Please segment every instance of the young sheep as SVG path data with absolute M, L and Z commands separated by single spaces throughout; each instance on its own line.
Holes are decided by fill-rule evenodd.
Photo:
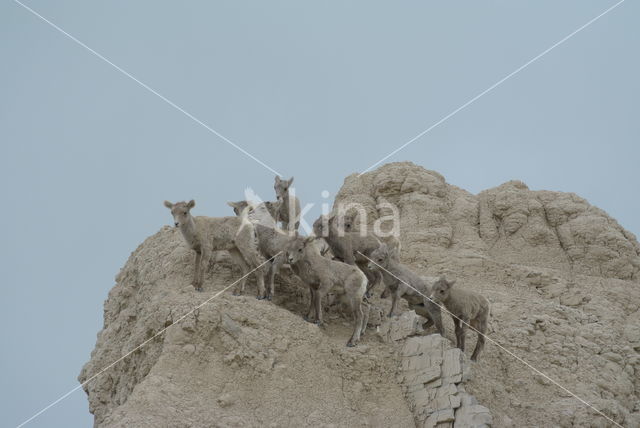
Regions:
M 282 202 L 278 201 L 274 202 L 270 201 L 262 202 L 258 204 L 254 204 L 244 200 L 243 201 L 231 202 L 226 202 L 233 210 L 236 216 L 241 216 L 242 212 L 248 207 L 251 207 L 249 217 L 255 224 L 256 221 L 267 226 L 276 227 L 277 220 Z
M 392 296 L 392 304 L 388 316 L 392 317 L 397 310 L 397 306 L 400 298 L 404 298 L 408 303 L 410 308 L 423 317 L 427 318 L 427 322 L 422 327 L 426 329 L 434 324 L 438 332 L 442 335 L 444 335 L 440 308 L 423 296 L 429 296 L 431 291 L 428 283 L 423 279 L 397 260 L 386 244 L 382 244 L 380 247 L 371 253 L 369 264 L 370 269 L 382 272 L 383 282 L 390 291 Z
M 244 219 L 246 226 L 254 230 L 258 241 L 258 248 L 262 255 L 268 259 L 270 259 L 268 271 L 268 281 L 264 297 L 268 300 L 272 300 L 274 293 L 274 288 L 275 276 L 279 271 L 285 261 L 285 253 L 286 246 L 292 238 L 292 235 L 278 228 L 275 222 L 269 215 L 268 219 L 261 210 L 268 210 L 268 203 L 261 203 L 255 207 L 243 200 L 244 204 L 240 202 L 234 203 L 229 202 L 228 204 L 233 207 L 237 215 Z M 243 207 L 241 211 L 237 211 L 238 207 Z M 250 224 L 246 223 L 248 219 Z
M 401 241 L 395 235 L 384 236 L 380 236 L 374 233 L 374 236 L 379 239 L 380 242 L 386 244 L 389 249 L 390 256 L 399 261 L 400 260 L 401 246 Z M 357 213 L 352 213 L 351 215 L 345 214 L 342 222 L 345 232 L 358 232 L 356 229 L 356 221 Z M 382 281 L 371 283 L 366 295 L 370 297 L 377 283 Z M 385 286 L 380 296 L 382 298 L 387 298 L 390 290 Z
M 370 292 L 377 283 L 382 281 L 382 277 L 380 273 L 369 268 L 367 256 L 380 246 L 381 242 L 378 238 L 371 234 L 363 235 L 356 232 L 346 232 L 342 229 L 337 216 L 330 218 L 322 216 L 313 223 L 313 230 L 315 235 L 324 238 L 334 256 L 334 258 L 345 263 L 358 266 L 367 277 L 369 285 L 367 292 L 368 297 Z
M 193 279 L 192 283 L 197 291 L 202 291 L 202 285 L 205 271 L 208 266 L 213 252 L 223 250 L 228 251 L 232 258 L 241 267 L 243 279 L 239 281 L 234 294 L 241 294 L 244 290 L 246 279 L 245 275 L 252 269 L 256 269 L 255 273 L 258 287 L 258 300 L 264 295 L 264 266 L 257 268 L 265 261 L 257 249 L 257 239 L 250 229 L 242 227 L 242 220 L 237 217 L 222 217 L 218 218 L 199 216 L 194 218 L 189 211 L 195 206 L 195 200 L 190 201 L 173 203 L 165 200 L 164 205 L 171 210 L 175 225 L 181 232 L 187 244 L 196 254 Z
M 401 248 L 401 243 L 399 239 L 395 235 L 381 236 L 374 232 L 374 236 L 380 240 L 381 242 L 386 244 L 395 257 L 399 260 L 400 256 Z M 349 215 L 347 214 L 344 215 L 343 222 L 344 232 L 360 232 L 357 230 L 356 221 L 357 213 L 353 213 Z
M 300 221 L 299 217 L 301 211 L 299 199 L 290 193 L 290 188 L 294 178 L 293 176 L 288 180 L 282 180 L 279 176 L 275 176 L 274 189 L 278 200 L 281 204 L 276 218 L 276 222 L 281 221 L 283 225 L 283 229 L 291 231 L 298 231 Z
M 306 318 L 309 321 L 321 325 L 323 320 L 322 298 L 334 287 L 343 292 L 354 316 L 354 331 L 346 346 L 355 346 L 366 329 L 369 311 L 369 307 L 363 300 L 367 285 L 367 278 L 357 267 L 329 259 L 321 255 L 314 242 L 316 237 L 307 237 L 297 236 L 287 245 L 286 254 L 287 260 L 291 265 L 294 271 L 309 287 L 311 295 L 309 311 Z
M 485 297 L 472 291 L 454 287 L 455 281 L 447 281 L 444 277 L 440 277 L 436 282 L 432 288 L 431 299 L 436 302 L 445 306 L 447 310 L 451 312 L 455 328 L 457 346 L 464 352 L 465 332 L 468 324 L 478 333 L 476 346 L 471 357 L 471 361 L 476 361 L 479 354 L 483 348 L 490 314 L 490 303 Z

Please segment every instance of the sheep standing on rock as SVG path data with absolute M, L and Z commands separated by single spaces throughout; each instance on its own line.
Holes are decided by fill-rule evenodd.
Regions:
M 279 207 L 279 203 L 264 202 L 256 205 L 250 202 L 244 201 L 227 203 L 234 208 L 234 212 L 245 220 L 245 227 L 249 227 L 253 229 L 258 239 L 258 248 L 262 255 L 269 260 L 268 279 L 265 298 L 271 301 L 274 295 L 275 281 L 275 276 L 279 271 L 285 262 L 285 253 L 286 245 L 290 242 L 293 237 L 293 233 L 287 232 L 277 227 L 276 223 L 270 215 L 273 207 Z
M 377 283 L 382 281 L 382 277 L 380 273 L 369 268 L 367 256 L 380 246 L 381 242 L 377 237 L 372 234 L 361 234 L 357 232 L 345 232 L 342 224 L 340 224 L 338 216 L 331 217 L 321 216 L 313 223 L 313 230 L 315 235 L 324 239 L 336 259 L 343 262 L 351 265 L 355 265 L 366 275 L 368 282 L 367 296 L 369 296 L 372 289 Z
M 401 250 L 401 243 L 398 237 L 394 235 L 379 235 L 374 232 L 373 235 L 381 241 L 381 243 L 385 243 L 389 248 L 396 258 L 399 259 Z M 360 224 L 360 230 L 357 230 L 356 221 L 357 216 L 358 218 L 358 213 L 352 213 L 350 215 L 345 214 L 343 220 L 343 226 L 345 232 L 357 232 L 361 234 L 368 234 L 365 232 L 363 232 L 363 227 L 367 225 Z
M 457 346 L 464 352 L 465 331 L 468 324 L 478 333 L 476 346 L 471 358 L 475 362 L 485 343 L 485 335 L 487 330 L 490 313 L 490 305 L 488 300 L 483 296 L 477 293 L 457 287 L 453 287 L 456 281 L 447 281 L 444 277 L 440 277 L 436 282 L 432 288 L 431 299 L 435 302 L 443 304 L 452 315 L 455 328 Z
M 251 207 L 252 221 L 257 221 L 269 227 L 276 227 L 276 224 L 282 202 L 278 201 L 275 202 L 269 201 L 258 203 L 254 203 L 244 200 L 243 201 L 231 202 L 226 202 L 233 210 L 236 216 L 241 216 L 242 212 L 248 207 Z
M 440 335 L 444 335 L 444 331 L 441 318 L 441 312 L 439 307 L 427 298 L 431 291 L 428 283 L 422 278 L 396 259 L 394 251 L 390 250 L 386 244 L 382 244 L 380 247 L 371 253 L 369 264 L 370 269 L 382 272 L 383 282 L 391 293 L 392 297 L 392 304 L 388 316 L 391 317 L 395 314 L 400 298 L 404 298 L 412 309 L 419 315 L 424 317 L 428 320 L 422 327 L 426 329 L 433 323 Z
M 259 252 L 257 246 L 257 239 L 250 228 L 242 228 L 242 219 L 235 217 L 222 217 L 218 218 L 201 216 L 195 217 L 191 215 L 190 211 L 195 205 L 195 200 L 173 203 L 165 200 L 164 205 L 171 210 L 175 225 L 181 232 L 187 244 L 196 254 L 194 270 L 193 285 L 197 291 L 202 291 L 202 285 L 206 268 L 214 251 L 226 250 L 242 270 L 242 278 L 236 287 L 235 294 L 241 294 L 244 290 L 247 273 L 254 268 L 258 287 L 258 299 L 262 299 L 265 293 L 264 286 L 264 274 L 267 267 L 261 266 L 265 260 Z
M 274 188 L 278 202 L 281 202 L 276 220 L 276 221 L 281 221 L 283 225 L 283 229 L 290 231 L 297 231 L 299 227 L 300 221 L 299 217 L 301 212 L 300 201 L 290 192 L 292 183 L 294 179 L 292 176 L 289 180 L 282 180 L 279 176 L 275 176 Z
M 363 300 L 367 286 L 367 278 L 357 267 L 329 259 L 321 255 L 315 244 L 315 237 L 296 236 L 286 247 L 286 257 L 298 277 L 309 286 L 311 297 L 309 311 L 306 317 L 307 321 L 322 325 L 323 317 L 322 299 L 331 289 L 336 288 L 344 294 L 353 314 L 354 320 L 354 331 L 346 346 L 355 346 L 366 329 L 368 321 L 369 307 Z

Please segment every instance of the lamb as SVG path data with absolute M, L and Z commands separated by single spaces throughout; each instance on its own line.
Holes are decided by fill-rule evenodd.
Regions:
M 381 242 L 386 244 L 390 251 L 390 255 L 399 261 L 401 250 L 401 241 L 395 235 L 384 236 L 380 236 L 374 233 L 374 234 Z M 344 215 L 342 224 L 345 232 L 356 232 L 356 226 L 355 221 L 358 214 L 359 213 L 355 212 L 350 215 Z M 389 293 L 389 289 L 385 287 L 380 296 L 382 298 L 387 298 Z M 376 286 L 379 281 L 372 283 L 367 293 L 368 296 L 370 296 L 374 287 Z
M 367 292 L 367 297 L 375 285 L 383 280 L 381 274 L 368 268 L 368 261 L 367 256 L 381 245 L 381 241 L 376 237 L 370 234 L 366 235 L 362 235 L 356 232 L 345 232 L 338 223 L 338 217 L 327 218 L 322 216 L 314 222 L 313 227 L 314 234 L 324 238 L 330 249 L 336 259 L 345 263 L 358 266 L 367 277 L 369 285 Z
M 257 215 L 255 219 L 262 223 L 262 224 L 269 225 L 273 222 L 273 227 L 275 227 L 282 202 L 278 201 L 274 202 L 270 201 L 262 202 L 258 204 L 253 204 L 248 201 L 244 200 L 243 201 L 231 202 L 226 202 L 233 210 L 236 216 L 240 216 L 245 208 L 250 207 L 253 215 L 254 211 Z
M 399 239 L 395 235 L 381 236 L 374 232 L 374 236 L 376 236 L 381 242 L 386 244 L 392 252 L 394 256 L 398 259 L 400 258 L 401 247 L 401 243 Z M 343 218 L 343 226 L 345 232 L 356 232 L 356 218 L 359 213 L 355 212 L 350 215 L 345 214 Z
M 378 271 L 382 273 L 383 281 L 390 291 L 392 296 L 392 304 L 388 317 L 392 317 L 397 310 L 397 306 L 400 298 L 404 298 L 408 303 L 410 308 L 420 315 L 428 319 L 422 327 L 426 329 L 434 324 L 438 332 L 444 336 L 444 331 L 442 323 L 440 307 L 427 298 L 431 293 L 430 287 L 426 281 L 397 260 L 386 244 L 382 244 L 379 248 L 372 252 L 369 261 L 369 268 Z
M 255 274 L 257 281 L 259 300 L 265 295 L 264 286 L 264 259 L 257 249 L 257 240 L 251 229 L 242 227 L 242 219 L 235 217 L 221 217 L 217 218 L 200 216 L 194 218 L 189 211 L 195 206 L 195 200 L 173 203 L 165 200 L 164 205 L 171 210 L 175 226 L 179 228 L 187 244 L 196 254 L 194 270 L 193 285 L 197 291 L 202 291 L 202 285 L 206 268 L 209 264 L 213 251 L 226 250 L 240 267 L 242 271 L 242 277 L 235 289 L 234 294 L 241 294 L 244 290 L 247 273 L 252 269 L 256 270 Z
M 309 311 L 305 319 L 322 326 L 323 317 L 322 299 L 334 286 L 343 292 L 354 316 L 354 331 L 346 346 L 352 347 L 356 345 L 365 331 L 368 322 L 369 308 L 368 304 L 363 301 L 367 286 L 367 278 L 357 267 L 329 259 L 321 255 L 315 244 L 315 236 L 306 237 L 296 236 L 286 247 L 286 257 L 296 274 L 309 286 L 311 295 Z
M 297 197 L 290 193 L 290 187 L 295 177 L 292 177 L 288 180 L 282 180 L 279 176 L 275 176 L 274 189 L 278 200 L 281 204 L 276 218 L 276 222 L 281 221 L 283 225 L 283 229 L 291 231 L 297 231 L 299 227 L 300 221 L 299 217 L 301 212 L 300 203 Z
M 480 352 L 483 348 L 490 315 L 490 303 L 485 297 L 472 291 L 454 287 L 455 281 L 449 281 L 444 277 L 440 277 L 433 286 L 430 297 L 435 303 L 443 304 L 452 316 L 455 328 L 457 346 L 464 352 L 465 331 L 468 324 L 477 332 L 477 340 L 475 348 L 471 357 L 471 361 L 476 361 Z
M 268 300 L 272 300 L 274 293 L 274 286 L 275 276 L 279 271 L 285 261 L 285 256 L 284 252 L 286 246 L 292 238 L 288 233 L 278 228 L 271 217 L 260 212 L 262 210 L 266 211 L 269 209 L 268 202 L 262 203 L 255 206 L 247 201 L 227 203 L 233 207 L 236 214 L 247 220 L 251 219 L 249 227 L 254 230 L 258 240 L 258 248 L 262 255 L 269 259 L 268 282 L 264 297 Z M 243 207 L 242 211 L 236 211 L 239 207 Z

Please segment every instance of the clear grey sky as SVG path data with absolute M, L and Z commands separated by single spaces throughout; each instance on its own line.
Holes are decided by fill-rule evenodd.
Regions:
M 64 1 L 24 0 L 29 6 L 286 176 L 293 176 L 303 202 L 323 202 L 319 192 L 326 189 L 334 196 L 346 175 L 364 169 L 612 5 L 615 1 L 369 1 L 173 1 Z M 242 199 L 244 186 L 252 186 L 260 195 L 271 196 L 274 175 L 12 1 L 0 2 L 0 118 L 2 209 L 0 320 L 0 413 L 3 425 L 14 426 L 73 387 L 82 364 L 87 361 L 102 323 L 102 305 L 118 271 L 138 243 L 172 220 L 161 201 L 195 198 L 199 215 L 231 215 L 224 201 Z M 640 34 L 638 28 L 640 4 L 628 1 L 389 160 L 410 160 L 444 174 L 448 181 L 475 193 L 517 177 L 534 189 L 574 191 L 608 212 L 630 231 L 639 234 L 638 201 Z M 86 427 L 92 424 L 84 392 L 78 391 L 30 424 L 35 427 Z

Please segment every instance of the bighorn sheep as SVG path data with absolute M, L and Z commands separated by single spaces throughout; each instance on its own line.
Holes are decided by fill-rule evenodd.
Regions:
M 279 176 L 275 176 L 274 188 L 278 201 L 282 203 L 279 209 L 276 221 L 281 221 L 285 230 L 296 231 L 298 230 L 300 221 L 299 217 L 301 212 L 300 203 L 297 197 L 290 193 L 290 188 L 294 178 L 293 176 L 288 180 L 282 180 Z
M 490 315 L 490 303 L 485 297 L 472 291 L 454 287 L 455 281 L 448 281 L 444 277 L 440 277 L 433 286 L 430 297 L 434 302 L 443 304 L 452 315 L 455 328 L 456 341 L 459 348 L 464 352 L 465 332 L 468 324 L 477 332 L 477 340 L 475 348 L 471 357 L 471 361 L 476 361 L 479 354 L 483 348 Z
M 237 217 L 241 215 L 245 208 L 250 207 L 251 209 L 249 218 L 268 226 L 276 227 L 277 220 L 282 202 L 278 201 L 274 202 L 270 201 L 263 202 L 256 204 L 243 200 L 244 201 L 230 202 L 226 202 L 233 210 Z
M 380 247 L 371 253 L 369 264 L 369 268 L 382 273 L 383 281 L 392 294 L 392 304 L 388 316 L 391 317 L 396 313 L 398 303 L 400 298 L 404 298 L 408 303 L 410 308 L 423 317 L 427 318 L 427 322 L 422 326 L 426 329 L 433 323 L 440 335 L 444 335 L 444 331 L 441 318 L 441 312 L 439 306 L 435 304 L 425 297 L 430 295 L 431 290 L 426 281 L 397 260 L 393 255 L 386 244 L 382 244 Z
M 258 240 L 258 248 L 263 256 L 269 259 L 268 280 L 265 297 L 268 300 L 272 300 L 274 293 L 274 286 L 275 276 L 279 271 L 285 261 L 285 248 L 288 243 L 294 236 L 278 228 L 274 220 L 269 216 L 270 210 L 267 202 L 254 205 L 249 202 L 242 201 L 240 202 L 228 202 L 229 205 L 233 207 L 236 214 L 243 218 L 246 226 L 254 230 Z M 271 207 L 277 207 L 280 203 L 272 203 Z M 250 224 L 245 223 L 250 219 Z
M 375 235 L 380 241 L 388 246 L 390 252 L 390 256 L 399 261 L 400 260 L 401 246 L 401 241 L 395 235 L 381 236 L 374 233 Z M 356 211 L 350 215 L 345 214 L 343 220 L 343 225 L 345 232 L 356 232 L 356 227 L 355 220 L 358 214 Z M 388 297 L 389 289 L 385 287 L 382 292 L 380 297 L 384 298 Z M 367 294 L 369 297 L 371 294 L 373 289 L 377 284 L 377 282 L 371 284 Z
M 264 261 L 257 248 L 257 240 L 251 229 L 242 227 L 242 219 L 235 217 L 221 217 L 217 218 L 200 216 L 196 217 L 192 216 L 190 211 L 195 205 L 195 200 L 190 201 L 173 203 L 165 200 L 164 205 L 171 210 L 175 225 L 181 232 L 187 244 L 196 254 L 194 270 L 193 285 L 197 291 L 202 291 L 202 285 L 206 268 L 209 264 L 213 251 L 226 250 L 240 267 L 242 271 L 242 277 L 235 289 L 234 294 L 241 294 L 244 290 L 246 275 L 251 269 L 255 269 L 258 289 L 258 300 L 264 297 L 264 266 L 260 267 Z
M 322 298 L 334 287 L 340 287 L 346 296 L 354 317 L 354 331 L 346 346 L 355 346 L 366 329 L 368 320 L 369 308 L 368 304 L 363 301 L 367 286 L 367 278 L 357 267 L 323 257 L 314 243 L 316 237 L 312 236 L 308 237 L 297 236 L 287 245 L 286 256 L 295 273 L 309 286 L 311 295 L 310 307 L 306 319 L 311 322 L 321 325 L 323 320 Z
M 397 259 L 401 258 L 400 257 L 401 247 L 401 243 L 397 236 L 393 235 L 388 235 L 382 236 L 377 234 L 373 232 L 374 236 L 375 236 L 383 243 L 387 244 L 388 248 Z M 349 215 L 345 214 L 343 220 L 342 220 L 345 233 L 346 232 L 358 232 L 356 229 L 356 218 L 358 215 L 357 211 Z
M 368 256 L 381 245 L 381 241 L 376 237 L 370 234 L 365 235 L 355 232 L 345 232 L 338 223 L 338 217 L 336 216 L 329 218 L 322 216 L 313 223 L 313 230 L 315 235 L 323 237 L 331 250 L 335 258 L 348 264 L 353 265 L 357 265 L 364 273 L 367 277 L 369 284 L 367 291 L 367 297 L 376 284 L 382 280 L 381 274 L 368 268 Z

